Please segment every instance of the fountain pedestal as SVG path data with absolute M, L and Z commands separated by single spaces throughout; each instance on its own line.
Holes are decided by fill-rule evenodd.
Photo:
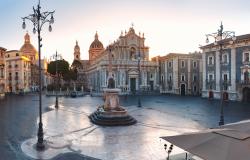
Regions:
M 116 126 L 127 125 L 131 125 L 136 123 L 136 121 L 133 117 L 128 114 L 127 110 L 120 106 L 119 101 L 119 97 L 118 95 L 120 91 L 120 89 L 114 88 L 108 88 L 104 90 L 104 98 L 105 100 L 104 105 L 98 107 L 96 111 L 89 116 L 90 119 L 94 124 L 108 126 Z

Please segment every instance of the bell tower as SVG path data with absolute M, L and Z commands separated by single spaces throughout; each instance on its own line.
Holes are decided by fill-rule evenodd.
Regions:
M 76 41 L 76 44 L 74 48 L 74 60 L 80 60 L 80 48 L 78 44 L 78 41 Z

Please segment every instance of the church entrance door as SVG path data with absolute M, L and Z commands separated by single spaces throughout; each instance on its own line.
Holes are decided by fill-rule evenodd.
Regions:
M 150 90 L 153 91 L 154 89 L 154 81 L 150 81 Z
M 136 78 L 130 78 L 130 90 L 134 95 L 136 91 Z
M 244 88 L 243 89 L 243 100 L 242 98 L 243 102 L 245 102 L 249 103 L 250 101 L 250 88 L 246 87 Z
M 184 96 L 185 96 L 185 84 L 181 84 L 181 95 Z

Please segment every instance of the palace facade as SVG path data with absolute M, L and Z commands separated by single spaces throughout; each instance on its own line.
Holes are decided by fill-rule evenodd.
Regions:
M 250 54 L 250 34 L 245 35 L 237 36 L 234 43 L 230 38 L 223 40 L 223 46 L 221 51 L 219 45 L 214 43 L 201 47 L 203 51 L 202 55 L 203 67 L 203 82 L 202 97 L 208 97 L 221 98 L 222 92 L 228 93 L 228 98 L 231 100 L 246 101 L 250 102 L 250 62 L 249 58 Z
M 10 50 L 5 53 L 5 57 L 6 73 L 6 92 L 13 93 L 28 92 L 30 91 L 31 81 L 31 62 L 30 60 L 24 53 L 17 50 Z
M 31 44 L 30 37 L 30 36 L 27 32 L 24 37 L 24 43 L 20 49 L 20 53 L 21 52 L 30 60 L 31 66 L 31 77 L 32 77 L 30 86 L 31 88 L 31 90 L 36 90 L 38 89 L 39 81 L 39 69 L 37 64 L 38 60 L 38 53 L 34 46 Z
M 82 77 L 85 77 L 87 80 L 87 87 L 94 92 L 101 92 L 107 87 L 108 69 L 109 64 L 108 57 L 109 54 L 112 54 L 112 72 L 115 82 L 115 87 L 120 88 L 122 93 L 128 94 L 137 92 L 139 88 L 141 92 L 142 91 L 152 91 L 159 90 L 159 84 L 158 71 L 159 67 L 157 63 L 149 60 L 149 47 L 144 45 L 145 39 L 144 34 L 136 34 L 134 29 L 132 26 L 127 33 L 125 30 L 125 33 L 121 32 L 119 38 L 108 46 L 111 48 L 111 53 L 108 48 L 105 48 L 99 38 L 98 34 L 96 32 L 94 39 L 89 48 L 89 60 L 84 63 L 80 61 L 79 57 L 80 57 L 75 46 L 75 51 L 74 55 L 75 59 L 81 62 L 83 67 L 82 71 Z M 139 83 L 139 78 L 141 80 Z
M 201 53 L 197 52 L 193 53 L 186 54 L 176 53 L 169 53 L 168 55 L 160 57 L 161 56 L 155 57 L 154 56 L 153 60 L 158 62 L 160 67 L 159 71 L 160 87 L 160 92 L 164 94 L 169 93 L 169 94 L 188 95 L 194 95 L 196 96 L 201 94 L 202 84 L 202 57 Z
M 0 47 L 0 97 L 3 97 L 5 94 L 5 77 L 6 79 L 5 70 L 5 57 L 4 57 L 6 49 L 2 47 Z
M 5 92 L 15 93 L 35 91 L 38 90 L 39 80 L 38 56 L 38 53 L 34 46 L 32 45 L 30 41 L 30 37 L 28 33 L 26 33 L 24 37 L 24 43 L 20 49 L 21 50 L 12 50 L 6 51 L 6 49 L 0 47 L 0 95 Z M 47 63 L 48 63 L 46 59 L 42 59 L 44 60 L 41 60 L 42 70 L 42 86 L 44 87 L 48 85 L 51 81 L 50 75 L 47 72 Z

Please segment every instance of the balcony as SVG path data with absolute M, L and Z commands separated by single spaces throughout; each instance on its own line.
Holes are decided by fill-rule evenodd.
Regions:
M 131 65 L 138 66 L 138 60 L 133 61 L 129 60 L 112 60 L 111 64 L 112 63 L 114 65 Z M 157 65 L 156 63 L 151 61 L 147 61 L 141 60 L 140 63 L 141 66 L 157 66 Z M 109 65 L 109 61 L 107 60 L 102 60 L 100 63 L 100 65 Z
M 223 86 L 230 86 L 231 85 L 231 81 L 229 80 L 222 80 L 221 83 Z
M 214 82 L 216 81 L 212 79 L 208 80 L 210 79 L 206 79 L 206 84 L 216 83 Z
M 173 81 L 171 80 L 167 80 L 167 84 L 170 85 L 174 84 L 173 83 Z
M 250 80 L 243 80 L 239 82 L 241 83 L 239 84 L 244 85 L 250 85 Z

